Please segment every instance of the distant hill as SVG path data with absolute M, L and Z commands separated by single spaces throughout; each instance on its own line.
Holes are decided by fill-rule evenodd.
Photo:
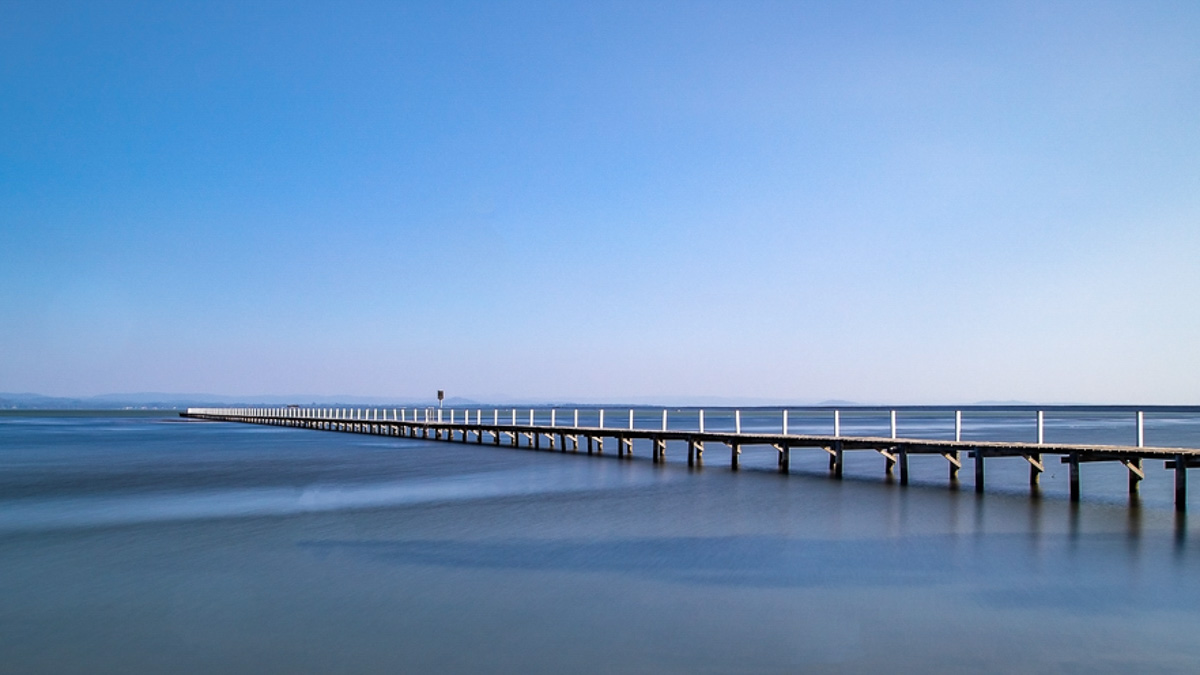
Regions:
M 176 410 L 188 407 L 219 406 L 279 406 L 292 405 L 315 406 L 352 406 L 403 407 L 437 405 L 435 400 L 412 401 L 374 397 L 334 396 L 300 396 L 278 395 L 247 396 L 243 397 L 208 394 L 138 393 L 107 394 L 88 397 L 56 397 L 30 393 L 0 393 L 0 409 L 51 410 L 101 410 L 146 409 Z M 466 399 L 451 399 L 447 404 L 460 406 L 476 404 Z

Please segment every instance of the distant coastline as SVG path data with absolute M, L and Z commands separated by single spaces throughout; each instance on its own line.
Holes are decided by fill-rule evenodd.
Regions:
M 506 397 L 486 400 L 451 397 L 444 402 L 445 408 L 566 408 L 709 408 L 774 409 L 951 410 L 955 409 L 1062 410 L 1100 409 L 1120 410 L 1199 411 L 1199 404 L 1081 403 L 1074 402 L 1042 403 L 1013 400 L 989 400 L 965 403 L 901 404 L 855 402 L 846 400 L 826 400 L 812 402 L 736 397 L 676 396 L 649 397 L 638 396 L 618 400 L 594 401 L 510 399 Z M 11 411 L 159 410 L 176 411 L 190 407 L 273 406 L 407 408 L 437 406 L 436 400 L 348 396 L 277 395 L 231 396 L 209 394 L 135 393 L 74 397 L 49 396 L 33 393 L 0 393 L 0 410 Z

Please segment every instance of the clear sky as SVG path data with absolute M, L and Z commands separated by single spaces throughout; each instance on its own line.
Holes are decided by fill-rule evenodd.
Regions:
M 1200 404 L 1200 2 L 481 2 L 71 2 L 0 0 L 0 391 L 71 395 L 142 391 L 417 397 L 441 388 L 460 396 L 588 400 L 717 396 L 928 404 L 1002 401 Z

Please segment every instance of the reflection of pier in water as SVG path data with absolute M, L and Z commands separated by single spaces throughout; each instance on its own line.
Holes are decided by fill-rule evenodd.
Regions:
M 1029 464 L 1031 486 L 1036 486 L 1044 469 L 1043 455 L 1058 456 L 1069 468 L 1070 500 L 1080 501 L 1079 464 L 1089 462 L 1119 462 L 1127 468 L 1129 492 L 1135 494 L 1144 475 L 1143 460 L 1163 459 L 1165 468 L 1175 471 L 1175 509 L 1182 512 L 1186 508 L 1187 468 L 1200 466 L 1200 449 L 1144 446 L 1143 413 L 1137 412 L 1137 445 L 1043 443 L 1043 412 L 1037 412 L 1037 442 L 1021 442 L 962 440 L 962 413 L 955 412 L 955 440 L 898 438 L 895 411 L 891 411 L 891 437 L 843 436 L 840 432 L 839 411 L 834 410 L 834 435 L 788 434 L 788 412 L 781 411 L 781 433 L 742 432 L 740 412 L 734 411 L 734 430 L 704 430 L 704 411 L 699 409 L 694 429 L 667 428 L 667 411 L 663 409 L 660 428 L 635 428 L 633 410 L 629 410 L 627 427 L 605 426 L 604 410 L 598 410 L 598 426 L 580 426 L 579 411 L 574 409 L 571 424 L 559 424 L 558 409 L 549 410 L 549 424 L 535 424 L 535 411 L 529 409 L 527 423 L 519 422 L 516 408 L 503 421 L 500 409 L 492 409 L 491 421 L 485 421 L 484 410 L 449 411 L 448 417 L 441 409 L 388 409 L 303 408 L 292 406 L 281 408 L 190 408 L 180 416 L 188 418 L 436 440 L 523 447 L 554 450 L 580 452 L 582 438 L 588 454 L 603 454 L 606 438 L 614 442 L 618 457 L 632 458 L 635 439 L 651 442 L 653 462 L 665 461 L 668 441 L 685 443 L 689 467 L 702 464 L 706 444 L 725 445 L 730 451 L 731 468 L 737 471 L 742 446 L 767 446 L 776 449 L 780 471 L 788 471 L 792 449 L 812 449 L 828 453 L 831 476 L 842 478 L 844 453 L 851 451 L 873 451 L 885 458 L 885 471 L 891 476 L 898 468 L 900 484 L 908 484 L 908 455 L 939 455 L 947 461 L 950 481 L 955 481 L 963 464 L 962 453 L 973 459 L 976 492 L 983 492 L 986 457 L 1023 457 Z

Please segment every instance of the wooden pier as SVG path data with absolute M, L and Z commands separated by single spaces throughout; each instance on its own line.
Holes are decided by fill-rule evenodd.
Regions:
M 956 481 L 965 459 L 972 459 L 976 492 L 984 491 L 986 458 L 1019 456 L 1028 462 L 1030 487 L 1036 487 L 1045 468 L 1045 457 L 1056 457 L 1069 467 L 1069 493 L 1071 501 L 1081 500 L 1080 464 L 1094 462 L 1119 462 L 1127 469 L 1129 494 L 1136 495 L 1145 470 L 1144 460 L 1164 460 L 1164 468 L 1174 471 L 1175 510 L 1186 511 L 1187 468 L 1200 467 L 1200 449 L 1143 446 L 1143 414 L 1136 413 L 1137 446 L 1043 443 L 1043 412 L 1037 412 L 1037 442 L 963 441 L 961 412 L 955 412 L 955 440 L 897 438 L 896 411 L 891 411 L 891 437 L 841 436 L 838 411 L 834 411 L 834 435 L 788 434 L 788 412 L 783 410 L 780 433 L 742 432 L 740 411 L 734 411 L 734 430 L 705 431 L 703 410 L 699 410 L 696 429 L 668 429 L 666 409 L 662 411 L 661 428 L 634 428 L 634 410 L 628 410 L 627 427 L 605 426 L 605 410 L 599 410 L 598 427 L 580 426 L 578 410 L 574 410 L 570 424 L 559 424 L 558 409 L 549 411 L 549 424 L 535 424 L 535 412 L 491 410 L 491 420 L 485 420 L 484 410 L 462 411 L 458 420 L 452 410 L 447 418 L 440 409 L 364 409 L 287 407 L 283 408 L 190 408 L 179 415 L 186 418 L 469 443 L 554 450 L 603 454 L 610 439 L 618 457 L 632 458 L 635 440 L 650 441 L 653 462 L 665 461 L 668 441 L 685 444 L 689 467 L 702 465 L 706 446 L 724 446 L 729 452 L 731 469 L 738 470 L 743 446 L 767 446 L 777 450 L 779 471 L 788 472 L 791 450 L 811 450 L 827 452 L 831 477 L 842 478 L 845 452 L 871 451 L 885 458 L 885 471 L 889 476 L 898 470 L 900 485 L 909 483 L 909 455 L 936 455 L 946 459 L 949 481 Z

